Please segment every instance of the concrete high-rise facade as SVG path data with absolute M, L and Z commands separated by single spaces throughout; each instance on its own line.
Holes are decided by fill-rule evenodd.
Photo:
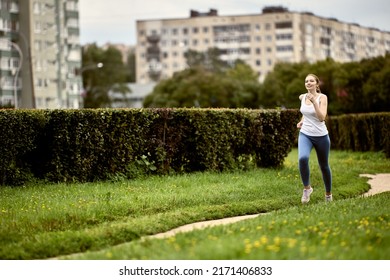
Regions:
M 81 66 L 81 49 L 79 37 L 79 23 L 78 0 L 0 0 L 0 28 L 1 78 L 0 101 L 2 106 L 10 105 L 19 108 L 79 108 L 82 102 L 81 95 L 82 82 L 80 77 L 75 74 Z
M 372 28 L 359 26 L 358 24 L 341 22 L 333 18 L 324 18 L 307 12 L 292 12 L 282 7 L 265 7 L 260 14 L 232 16 L 219 16 L 218 11 L 211 9 L 207 14 L 191 10 L 189 18 L 142 20 L 137 21 L 136 71 L 138 83 L 146 83 L 152 80 L 159 80 L 171 77 L 173 73 L 186 68 L 185 52 L 191 49 L 199 52 L 203 52 L 210 48 L 218 48 L 221 52 L 221 58 L 229 63 L 233 63 L 237 59 L 243 60 L 259 74 L 259 81 L 263 81 L 267 73 L 271 71 L 277 62 L 313 62 L 330 58 L 340 62 L 358 61 L 362 59 L 383 55 L 390 51 L 390 33 Z

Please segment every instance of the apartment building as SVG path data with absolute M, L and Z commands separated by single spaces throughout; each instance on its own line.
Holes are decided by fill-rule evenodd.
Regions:
M 142 20 L 136 22 L 137 35 L 136 60 L 137 83 L 146 83 L 152 80 L 159 80 L 170 77 L 176 72 L 187 68 L 184 53 L 190 49 L 203 52 L 210 48 L 218 48 L 221 52 L 221 58 L 229 63 L 233 63 L 237 59 L 243 60 L 258 73 L 260 82 L 271 71 L 276 63 L 281 61 L 293 63 L 307 61 L 311 63 L 328 58 L 341 62 L 358 61 L 362 59 L 383 55 L 390 51 L 390 32 L 367 27 L 363 27 L 355 23 L 346 23 L 333 18 L 320 17 L 308 12 L 292 12 L 282 7 L 265 7 L 260 14 L 229 16 L 219 16 L 218 11 L 212 9 L 204 14 L 191 9 L 189 18 Z
M 78 108 L 82 105 L 81 92 L 82 84 L 81 77 L 75 74 L 77 69 L 81 68 L 81 47 L 79 41 L 79 23 L 78 0 L 0 0 L 0 53 L 1 57 L 0 68 L 1 73 L 0 96 L 0 106 L 13 106 L 17 108 L 39 108 L 43 109 L 64 108 Z

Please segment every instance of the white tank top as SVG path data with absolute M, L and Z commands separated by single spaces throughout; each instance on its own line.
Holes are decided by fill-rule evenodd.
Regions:
M 309 136 L 323 136 L 328 134 L 328 131 L 326 125 L 324 121 L 320 122 L 318 118 L 315 111 L 314 106 L 313 104 L 307 105 L 305 101 L 306 99 L 307 94 L 304 94 L 303 99 L 302 97 L 300 111 L 304 117 L 302 126 L 300 130 L 303 133 Z M 320 98 L 322 94 L 319 94 L 315 101 L 319 106 L 320 104 Z

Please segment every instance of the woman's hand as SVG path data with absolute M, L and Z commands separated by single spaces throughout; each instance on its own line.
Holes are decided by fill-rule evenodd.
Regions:
M 313 94 L 309 93 L 307 94 L 307 98 L 308 98 L 310 102 L 314 104 L 315 99 Z
M 300 129 L 301 128 L 303 124 L 303 120 L 302 120 L 298 123 L 297 124 L 297 128 Z

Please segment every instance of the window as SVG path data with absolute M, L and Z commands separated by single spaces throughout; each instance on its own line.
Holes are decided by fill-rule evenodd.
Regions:
M 18 31 L 19 29 L 19 22 L 15 20 L 11 20 L 10 22 L 10 26 L 12 31 Z
M 10 30 L 11 26 L 11 22 L 8 20 L 2 19 L 0 22 L 0 29 L 5 30 Z
M 313 26 L 310 24 L 306 24 L 306 33 L 312 33 L 313 31 Z
M 41 33 L 42 27 L 42 23 L 40 22 L 35 22 L 35 32 L 37 33 Z
M 34 41 L 34 50 L 39 51 L 43 50 L 42 49 L 42 41 L 38 40 Z M 47 46 L 46 47 L 47 49 Z
M 331 46 L 330 45 L 330 39 L 328 38 L 321 37 L 320 39 L 320 43 L 323 45 Z
M 276 34 L 276 40 L 292 40 L 293 35 L 288 33 L 284 33 L 286 34 Z
M 33 13 L 36 14 L 40 14 L 41 10 L 41 3 L 35 2 L 33 4 Z
M 75 1 L 67 1 L 66 4 L 66 9 L 70 11 L 77 11 L 78 9 L 78 3 Z
M 10 62 L 11 64 L 12 69 L 16 69 L 20 67 L 21 66 L 20 63 L 20 58 L 12 58 Z
M 275 23 L 275 28 L 278 29 L 292 28 L 292 26 L 293 26 L 291 21 L 287 22 L 279 22 Z
M 284 46 L 277 46 L 276 48 L 277 52 L 292 52 L 293 50 L 293 46 L 291 45 L 288 45 Z
M 326 35 L 331 35 L 331 28 L 330 27 L 322 26 L 321 27 L 322 33 Z

